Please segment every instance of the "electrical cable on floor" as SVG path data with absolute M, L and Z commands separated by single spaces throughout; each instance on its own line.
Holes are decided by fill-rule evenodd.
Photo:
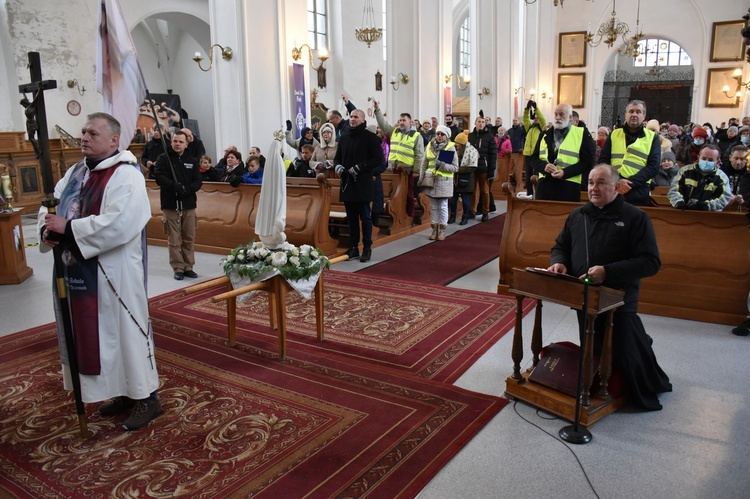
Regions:
M 522 415 L 518 412 L 517 408 L 518 400 L 515 400 L 513 406 L 514 410 L 519 417 L 528 423 L 550 436 L 556 441 L 560 443 L 572 453 L 576 460 L 589 486 L 597 499 L 600 499 L 600 497 L 595 489 L 588 476 L 580 460 L 571 447 L 551 433 Z M 546 418 L 542 417 L 542 419 L 550 420 L 555 418 Z

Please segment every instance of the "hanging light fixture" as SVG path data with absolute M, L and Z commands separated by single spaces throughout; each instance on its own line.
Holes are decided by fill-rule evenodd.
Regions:
M 617 51 L 621 55 L 636 58 L 641 54 L 641 49 L 639 45 L 639 41 L 644 38 L 643 31 L 643 26 L 640 22 L 640 0 L 638 0 L 637 16 L 635 32 L 633 36 L 626 40 L 626 45 Z
M 376 28 L 375 21 L 374 10 L 372 4 L 372 0 L 365 0 L 365 4 L 363 12 L 362 25 L 359 27 L 355 28 L 356 39 L 367 44 L 368 48 L 372 45 L 370 44 L 377 41 L 382 38 L 383 28 Z
M 559 4 L 560 7 L 563 7 L 564 0 L 553 0 L 553 4 L 556 8 Z M 538 1 L 536 0 L 524 0 L 524 1 L 526 5 L 530 5 L 535 3 Z
M 599 26 L 595 35 L 589 31 L 584 35 L 584 39 L 590 46 L 595 47 L 604 42 L 610 49 L 616 43 L 618 38 L 622 38 L 623 43 L 628 44 L 627 36 L 630 31 L 629 26 L 625 23 L 618 20 L 615 8 L 615 0 L 613 0 L 613 8 L 610 20 Z M 596 35 L 596 40 L 593 39 Z

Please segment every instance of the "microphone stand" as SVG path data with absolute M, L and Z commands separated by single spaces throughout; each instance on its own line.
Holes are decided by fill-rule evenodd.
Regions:
M 559 431 L 559 435 L 564 441 L 575 444 L 584 444 L 592 441 L 592 435 L 588 429 L 580 426 L 580 414 L 583 385 L 584 349 L 584 340 L 588 325 L 588 295 L 590 278 L 587 274 L 583 281 L 584 285 L 583 310 L 584 318 L 579 329 L 579 341 L 580 345 L 579 350 L 578 374 L 576 398 L 574 424 L 563 427 Z

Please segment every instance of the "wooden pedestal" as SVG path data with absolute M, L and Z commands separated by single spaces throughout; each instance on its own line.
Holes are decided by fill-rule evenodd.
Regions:
M 17 284 L 22 282 L 32 275 L 33 270 L 27 266 L 21 220 L 21 209 L 17 209 L 9 213 L 0 213 L 0 284 Z

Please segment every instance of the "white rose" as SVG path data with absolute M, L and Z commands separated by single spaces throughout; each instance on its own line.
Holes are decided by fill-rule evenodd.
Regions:
M 259 258 L 264 258 L 268 256 L 270 252 L 267 248 L 263 247 L 256 249 L 256 256 Z
M 287 256 L 285 252 L 280 251 L 272 253 L 271 258 L 271 264 L 275 267 L 281 267 L 287 263 Z
M 228 263 L 229 262 L 233 262 L 235 260 L 235 256 L 231 255 L 230 254 L 227 258 Z
M 307 256 L 309 255 L 312 248 L 310 245 L 304 244 L 299 248 L 299 250 L 301 255 L 303 256 Z
M 319 258 L 320 255 L 318 251 L 317 250 L 313 250 L 310 252 L 310 256 L 312 260 Z
M 293 264 L 295 267 L 299 267 L 300 265 L 300 260 L 298 256 L 293 256 L 289 258 L 289 262 Z
M 259 242 L 254 242 L 252 246 L 255 249 L 259 249 L 264 247 L 264 245 L 263 243 L 258 241 Z

